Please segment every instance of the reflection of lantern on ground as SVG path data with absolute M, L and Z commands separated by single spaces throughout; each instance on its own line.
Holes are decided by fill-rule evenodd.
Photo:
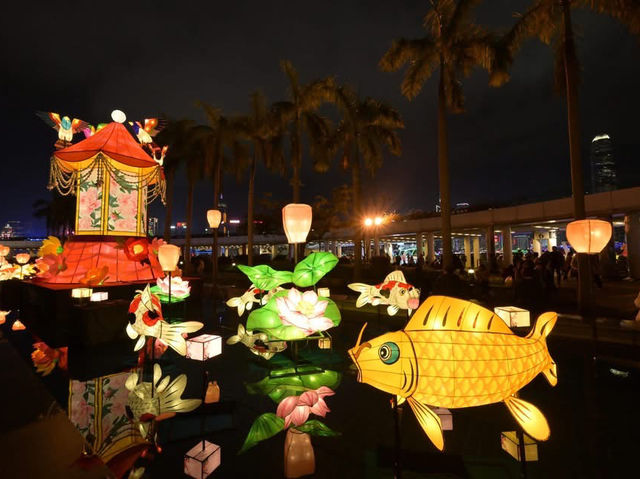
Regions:
M 315 457 L 313 448 L 309 434 L 300 432 L 291 428 L 287 430 L 284 448 L 284 474 L 286 478 L 296 478 L 315 473 Z
M 282 210 L 282 216 L 284 229 L 288 242 L 294 244 L 305 242 L 312 223 L 312 210 L 311 205 L 292 203 L 285 206 Z
M 186 358 L 202 361 L 212 358 L 221 354 L 222 346 L 222 339 L 220 336 L 208 334 L 203 334 L 194 338 L 190 338 L 186 342 L 187 347 Z
M 524 455 L 527 461 L 538 461 L 538 453 L 537 444 L 535 440 L 525 433 L 519 434 L 515 431 L 507 431 L 501 433 L 501 445 L 503 450 L 505 451 L 518 461 L 522 461 L 521 452 L 520 438 L 524 438 Z
M 326 336 L 318 339 L 318 345 L 319 349 L 331 349 L 332 341 L 330 336 Z
M 18 318 L 13 324 L 11 329 L 14 331 L 21 331 L 26 330 L 26 327 Z
M 570 244 L 578 253 L 597 254 L 601 252 L 610 240 L 612 233 L 612 227 L 610 222 L 599 220 L 591 220 L 587 219 L 583 220 L 574 221 L 568 224 L 566 230 L 566 235 Z
M 197 479 L 203 479 L 209 476 L 221 463 L 221 449 L 218 445 L 202 440 L 186 453 L 184 459 L 184 473 L 188 476 Z
M 494 313 L 498 316 L 510 327 L 530 327 L 530 312 L 527 310 L 512 306 L 494 307 Z

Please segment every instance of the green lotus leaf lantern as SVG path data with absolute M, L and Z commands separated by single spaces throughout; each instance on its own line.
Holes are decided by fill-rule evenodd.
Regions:
M 238 265 L 238 267 L 250 280 L 256 287 L 264 291 L 269 291 L 283 284 L 292 282 L 293 273 L 286 271 L 277 271 L 267 265 L 259 265 L 254 267 L 242 265 Z
M 296 286 L 303 287 L 309 287 L 314 285 L 338 264 L 338 259 L 334 254 L 327 252 L 314 252 L 296 265 L 293 274 L 293 282 Z

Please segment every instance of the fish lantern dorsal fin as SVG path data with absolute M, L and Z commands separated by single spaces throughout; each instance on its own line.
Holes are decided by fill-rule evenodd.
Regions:
M 431 296 L 422 303 L 404 330 L 452 330 L 478 332 L 490 332 L 508 334 L 513 334 L 503 320 L 489 310 L 469 301 L 445 296 Z
M 386 283 L 392 281 L 406 283 L 406 280 L 404 275 L 402 271 L 400 270 L 395 270 L 388 274 L 382 283 Z

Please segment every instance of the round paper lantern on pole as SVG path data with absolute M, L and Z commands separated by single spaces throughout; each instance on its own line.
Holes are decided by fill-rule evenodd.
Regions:
M 222 216 L 221 212 L 219 210 L 215 209 L 211 209 L 207 211 L 207 220 L 210 228 L 214 229 L 218 228 L 221 222 Z
M 596 254 L 600 253 L 605 247 L 609 241 L 612 235 L 612 228 L 611 223 L 601 220 L 594 220 L 586 219 L 571 222 L 567 225 L 566 232 L 567 238 L 572 247 L 579 253 Z
M 282 214 L 284 230 L 289 243 L 295 244 L 300 243 L 304 243 L 310 230 L 312 222 L 312 209 L 310 205 L 293 203 L 285 206 L 282 210 Z
M 158 252 L 158 259 L 163 271 L 167 272 L 171 272 L 175 270 L 177 266 L 181 252 L 179 247 L 175 245 L 168 244 L 164 244 L 159 247 Z

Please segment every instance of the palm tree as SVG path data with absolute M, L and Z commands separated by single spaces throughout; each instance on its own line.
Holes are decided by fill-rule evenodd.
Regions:
M 279 119 L 275 118 L 274 113 L 269 111 L 264 95 L 260 92 L 256 92 L 251 95 L 251 112 L 245 117 L 239 118 L 244 135 L 252 143 L 252 151 L 248 159 L 249 181 L 248 189 L 247 232 L 248 265 L 253 265 L 254 223 L 254 208 L 255 174 L 257 165 L 261 160 L 268 169 L 284 171 L 284 158 L 282 144 L 283 137 L 281 133 Z
M 566 98 L 572 191 L 574 218 L 580 220 L 586 217 L 583 170 L 580 146 L 581 134 L 580 130 L 578 92 L 580 65 L 577 54 L 571 12 L 572 7 L 590 8 L 596 12 L 606 14 L 618 20 L 627 26 L 632 33 L 640 35 L 640 3 L 636 0 L 536 0 L 524 14 L 518 15 L 518 21 L 506 35 L 503 40 L 509 54 L 509 62 L 524 40 L 529 37 L 536 37 L 546 44 L 554 47 L 555 65 L 554 77 L 556 90 Z M 578 303 L 580 311 L 585 311 L 590 296 L 591 284 L 588 256 L 578 254 Z
M 175 173 L 181 163 L 185 161 L 185 147 L 188 143 L 189 133 L 194 124 L 192 120 L 184 119 L 179 120 L 169 120 L 166 127 L 157 135 L 156 140 L 158 144 L 169 146 L 166 156 L 164 160 L 163 167 L 166 180 L 166 208 L 164 226 L 164 240 L 169 243 L 171 235 L 171 230 L 170 228 L 172 219 Z
M 335 91 L 335 102 L 342 114 L 342 118 L 335 132 L 335 142 L 343 151 L 343 167 L 351 169 L 352 183 L 351 190 L 352 194 L 353 222 L 355 235 L 354 248 L 354 275 L 357 279 L 360 274 L 361 259 L 360 246 L 362 239 L 362 233 L 360 221 L 362 215 L 361 194 L 361 171 L 362 167 L 366 168 L 372 176 L 382 165 L 384 147 L 394 156 L 401 156 L 401 144 L 396 130 L 404 128 L 404 124 L 398 112 L 384 102 L 368 97 L 362 100 L 350 87 L 338 87 Z
M 246 150 L 241 142 L 239 121 L 224 116 L 220 110 L 208 104 L 200 103 L 207 117 L 208 123 L 208 134 L 204 135 L 202 139 L 205 156 L 205 174 L 212 176 L 214 201 L 212 209 L 218 209 L 221 191 L 222 177 L 224 171 L 230 171 L 238 170 L 238 166 L 242 164 L 244 159 L 247 155 Z M 212 260 L 212 274 L 214 285 L 217 280 L 218 266 L 218 230 L 214 228 L 213 235 Z M 229 148 L 232 153 L 232 158 L 225 154 L 225 148 Z
M 397 39 L 381 59 L 379 65 L 383 71 L 395 71 L 408 64 L 401 86 L 401 90 L 404 96 L 411 100 L 420 92 L 424 84 L 437 69 L 439 73 L 438 96 L 438 161 L 441 208 L 443 255 L 443 269 L 452 265 L 451 214 L 447 112 L 458 113 L 464 111 L 464 98 L 460 78 L 467 76 L 478 65 L 491 73 L 489 85 L 498 86 L 508 79 L 507 75 L 497 67 L 496 45 L 493 35 L 473 22 L 470 17 L 472 9 L 480 0 L 431 0 L 431 8 L 424 18 L 423 26 L 427 31 L 427 35 L 419 39 Z
M 32 205 L 34 209 L 33 216 L 37 218 L 44 218 L 46 222 L 46 229 L 47 235 L 52 234 L 59 237 L 65 237 L 71 234 L 75 224 L 76 198 L 73 196 L 62 196 L 54 192 L 52 196 L 51 200 L 38 199 Z
M 292 174 L 291 185 L 293 189 L 293 203 L 299 203 L 301 182 L 300 177 L 302 162 L 302 138 L 304 133 L 308 139 L 310 153 L 313 163 L 314 169 L 319 172 L 327 172 L 330 156 L 328 141 L 330 136 L 331 124 L 329 120 L 316 112 L 324 104 L 331 101 L 333 96 L 334 84 L 333 78 L 328 77 L 305 84 L 300 84 L 297 71 L 289 61 L 281 61 L 281 67 L 289 82 L 289 100 L 278 102 L 273 105 L 273 111 L 282 124 L 284 129 L 288 129 L 290 148 Z

